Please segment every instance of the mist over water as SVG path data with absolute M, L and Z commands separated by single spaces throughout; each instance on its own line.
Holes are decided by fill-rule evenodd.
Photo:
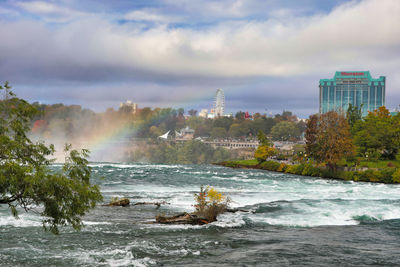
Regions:
M 43 232 L 39 216 L 22 213 L 19 220 L 12 218 L 6 207 L 0 206 L 0 265 L 37 266 L 174 266 L 257 265 L 285 266 L 292 265 L 331 266 L 346 265 L 357 266 L 374 265 L 400 265 L 398 248 L 400 243 L 400 186 L 394 185 L 349 182 L 310 178 L 293 175 L 255 170 L 239 170 L 207 165 L 169 165 L 93 163 L 93 182 L 99 183 L 105 203 L 115 196 L 128 198 L 133 202 L 145 202 L 165 201 L 171 204 L 157 209 L 153 206 L 107 207 L 99 206 L 84 218 L 86 226 L 80 233 L 64 227 L 61 236 L 56 236 Z M 217 221 L 205 226 L 195 226 L 142 224 L 153 220 L 157 214 L 171 215 L 184 211 L 194 211 L 193 193 L 197 193 L 201 185 L 211 185 L 228 195 L 232 200 L 232 206 L 251 211 L 222 214 Z

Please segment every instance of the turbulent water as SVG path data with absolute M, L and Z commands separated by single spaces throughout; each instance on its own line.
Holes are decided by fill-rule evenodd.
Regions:
M 39 217 L 34 214 L 21 213 L 20 219 L 14 219 L 4 205 L 0 207 L 0 266 L 214 266 L 218 265 L 233 266 L 245 266 L 249 265 L 272 266 L 306 265 L 311 266 L 372 266 L 400 265 L 400 186 L 379 184 L 346 182 L 302 177 L 293 175 L 254 170 L 239 170 L 207 165 L 149 165 L 93 164 L 94 182 L 100 185 L 105 203 L 115 196 L 128 198 L 133 202 L 144 202 L 167 201 L 171 205 L 164 205 L 158 209 L 154 206 L 108 207 L 100 206 L 84 217 L 85 227 L 80 233 L 64 227 L 59 236 L 44 232 Z M 184 211 L 192 211 L 194 202 L 193 194 L 198 191 L 201 185 L 211 185 L 228 195 L 232 200 L 231 206 L 252 211 L 220 215 L 217 222 L 204 226 L 179 226 L 147 224 L 142 222 L 152 221 L 157 214 L 171 215 Z

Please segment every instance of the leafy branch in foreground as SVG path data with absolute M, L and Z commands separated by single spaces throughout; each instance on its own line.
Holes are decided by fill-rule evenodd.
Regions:
M 33 142 L 26 136 L 30 129 L 29 121 L 38 113 L 37 109 L 26 101 L 16 97 L 7 81 L 2 87 L 0 84 L 0 92 L 3 96 L 0 102 L 0 204 L 8 205 L 14 217 L 18 217 L 18 206 L 26 211 L 38 212 L 43 218 L 43 227 L 56 235 L 59 231 L 58 227 L 69 224 L 78 231 L 82 226 L 81 217 L 90 209 L 94 208 L 97 202 L 102 200 L 98 186 L 90 184 L 91 169 L 88 165 L 89 150 L 73 151 L 68 144 L 64 150 L 69 153 L 61 172 L 53 172 L 50 167 L 53 161 L 49 159 L 55 152 L 53 145 L 47 146 L 42 142 Z

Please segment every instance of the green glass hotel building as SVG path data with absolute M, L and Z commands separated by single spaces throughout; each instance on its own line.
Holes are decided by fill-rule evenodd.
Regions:
M 333 110 L 346 112 L 348 108 L 349 104 L 359 107 L 362 105 L 362 115 L 364 116 L 368 115 L 368 111 L 372 111 L 380 107 L 385 105 L 385 87 L 386 79 L 383 75 L 376 79 L 372 78 L 369 71 L 355 71 L 345 72 L 337 71 L 333 79 L 321 79 L 319 83 L 320 93 L 320 100 L 319 113 L 325 113 Z

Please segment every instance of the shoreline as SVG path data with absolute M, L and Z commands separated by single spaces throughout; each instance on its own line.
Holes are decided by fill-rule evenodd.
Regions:
M 275 172 L 293 174 L 308 177 L 312 177 L 324 179 L 329 179 L 345 181 L 364 182 L 392 184 L 396 184 L 400 183 L 400 169 L 391 167 L 380 169 L 354 170 L 340 170 L 334 171 L 324 168 L 317 167 L 309 163 L 294 164 L 292 165 L 270 160 L 260 163 L 253 161 L 236 161 L 225 161 L 213 164 L 220 166 L 239 169 L 252 169 L 265 170 Z M 252 162 L 247 164 L 244 162 Z

